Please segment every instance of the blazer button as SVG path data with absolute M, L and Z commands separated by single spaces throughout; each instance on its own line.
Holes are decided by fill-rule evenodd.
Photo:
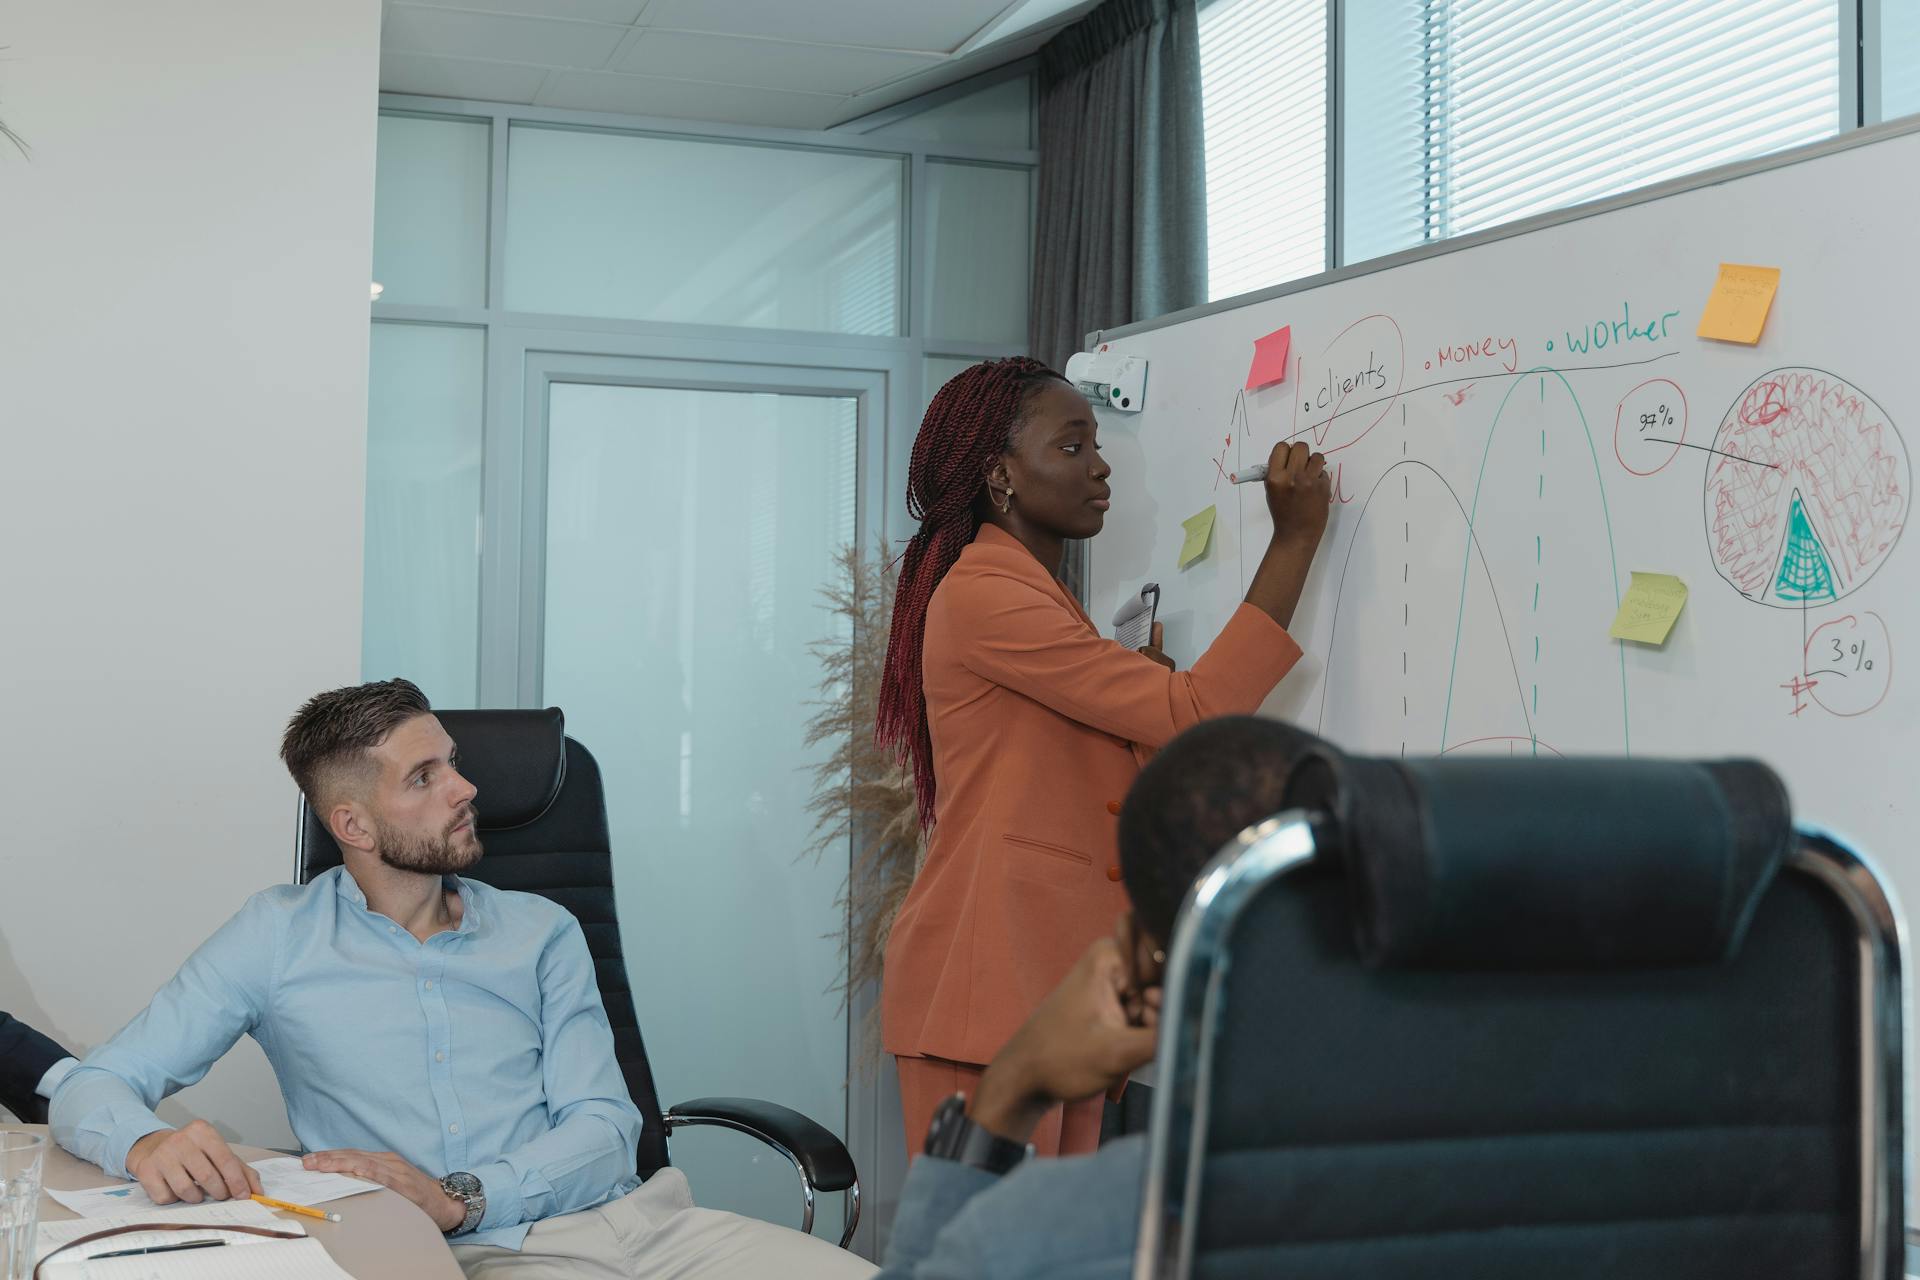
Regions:
M 1106 805 L 1107 812 L 1112 815 L 1119 816 L 1122 807 L 1120 801 L 1109 801 Z
M 1122 878 L 1121 868 L 1117 865 L 1111 865 L 1107 870 L 1107 878 L 1112 882 L 1119 882 Z

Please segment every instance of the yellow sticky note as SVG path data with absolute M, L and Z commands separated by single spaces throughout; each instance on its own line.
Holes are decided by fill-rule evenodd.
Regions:
M 1216 506 L 1211 506 L 1182 522 L 1185 535 L 1179 558 L 1179 567 L 1183 569 L 1204 555 L 1208 549 L 1216 518 Z
M 1610 630 L 1610 637 L 1658 646 L 1664 644 L 1687 599 L 1688 589 L 1678 577 L 1666 574 L 1632 572 L 1630 585 Z
M 1759 339 L 1780 281 L 1780 268 L 1721 263 L 1719 275 L 1699 323 L 1697 336 L 1752 345 Z

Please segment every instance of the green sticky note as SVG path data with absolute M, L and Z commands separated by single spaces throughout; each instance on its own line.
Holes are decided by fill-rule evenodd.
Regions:
M 1632 572 L 1630 586 L 1624 597 L 1609 634 L 1612 638 L 1659 646 L 1664 644 L 1687 599 L 1688 589 L 1678 577 L 1666 574 Z
M 1216 518 L 1216 507 L 1211 505 L 1204 510 L 1182 522 L 1185 535 L 1179 558 L 1179 567 L 1183 569 L 1207 553 Z

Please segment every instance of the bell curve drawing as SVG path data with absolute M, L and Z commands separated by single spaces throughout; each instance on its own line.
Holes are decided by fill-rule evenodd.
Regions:
M 1405 403 L 1396 417 L 1400 439 L 1377 439 L 1390 428 L 1375 424 L 1373 446 L 1397 456 L 1367 492 L 1338 573 L 1317 731 L 1337 741 L 1410 756 L 1467 752 L 1542 756 L 1572 752 L 1628 752 L 1630 744 L 1625 663 L 1618 644 L 1595 644 L 1586 621 L 1618 607 L 1619 577 L 1601 467 L 1585 412 L 1565 372 L 1544 366 L 1495 377 L 1508 383 L 1488 426 L 1472 494 L 1465 501 L 1438 469 L 1409 453 Z

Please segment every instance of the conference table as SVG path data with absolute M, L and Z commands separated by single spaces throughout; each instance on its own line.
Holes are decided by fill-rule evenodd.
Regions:
M 416 1206 L 394 1191 L 385 1189 L 327 1203 L 326 1208 L 340 1213 L 344 1221 L 338 1224 L 289 1215 L 327 1250 L 337 1264 L 358 1280 L 463 1280 L 463 1275 L 437 1226 Z M 102 1172 L 49 1142 L 42 1185 L 65 1191 L 101 1186 L 113 1180 Z M 77 1216 L 43 1193 L 39 1209 L 41 1221 L 66 1221 Z M 246 1160 L 264 1159 L 281 1153 L 238 1145 L 233 1149 Z M 45 1125 L 13 1125 L 9 1127 L 45 1134 Z

